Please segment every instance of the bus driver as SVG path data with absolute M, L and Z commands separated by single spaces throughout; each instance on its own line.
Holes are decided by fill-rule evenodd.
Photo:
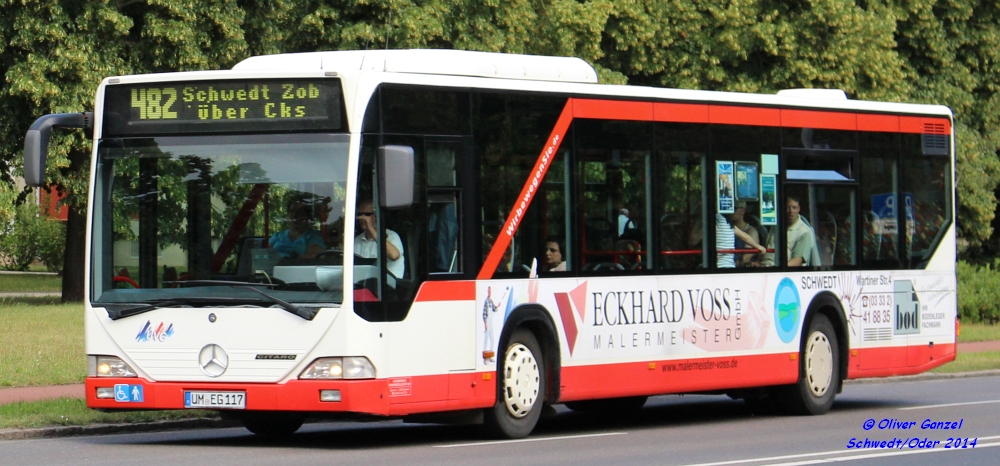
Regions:
M 358 204 L 356 214 L 357 229 L 361 232 L 355 237 L 354 254 L 366 258 L 377 258 L 379 253 L 378 230 L 376 223 L 376 213 L 372 200 L 363 200 Z M 405 267 L 403 248 L 400 236 L 395 232 L 386 228 L 386 241 L 387 269 L 395 278 L 403 278 Z

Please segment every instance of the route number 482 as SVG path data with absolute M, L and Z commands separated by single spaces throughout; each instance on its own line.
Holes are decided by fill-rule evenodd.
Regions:
M 131 94 L 131 107 L 139 109 L 139 120 L 160 119 L 177 119 L 177 113 L 171 110 L 177 99 L 178 94 L 176 88 L 143 88 L 141 89 L 132 89 Z

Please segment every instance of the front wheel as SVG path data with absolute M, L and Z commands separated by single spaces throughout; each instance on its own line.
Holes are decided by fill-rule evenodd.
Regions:
M 492 437 L 513 439 L 527 437 L 535 427 L 541 414 L 546 383 L 544 366 L 539 345 L 532 332 L 522 328 L 514 331 L 498 368 L 498 395 L 495 405 L 484 413 L 484 426 L 487 434 Z
M 831 408 L 840 381 L 839 364 L 839 347 L 833 327 L 826 315 L 817 314 L 812 320 L 808 333 L 800 354 L 800 369 L 799 380 L 795 385 L 788 387 L 790 394 L 789 398 L 791 411 L 796 414 L 811 415 L 824 414 Z

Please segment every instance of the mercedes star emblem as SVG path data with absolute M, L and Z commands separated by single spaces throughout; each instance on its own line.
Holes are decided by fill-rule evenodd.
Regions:
M 199 356 L 199 364 L 203 372 L 210 377 L 220 377 L 226 370 L 229 363 L 229 357 L 225 350 L 220 346 L 216 344 L 208 344 L 201 349 Z

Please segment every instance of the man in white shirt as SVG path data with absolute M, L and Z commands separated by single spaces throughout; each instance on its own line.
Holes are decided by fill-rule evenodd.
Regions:
M 354 246 L 354 254 L 366 258 L 377 258 L 379 253 L 378 229 L 376 223 L 376 213 L 372 200 L 364 200 L 358 204 L 356 212 L 357 227 L 361 232 L 356 236 Z M 395 278 L 402 278 L 405 271 L 405 262 L 402 242 L 398 234 L 392 230 L 386 229 L 386 239 L 387 269 Z

